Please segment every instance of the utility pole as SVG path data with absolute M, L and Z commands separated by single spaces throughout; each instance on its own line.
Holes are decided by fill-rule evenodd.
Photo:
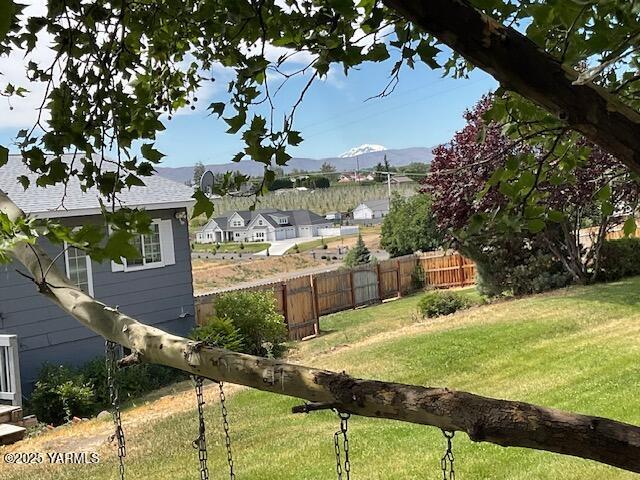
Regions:
M 388 170 L 387 173 L 387 178 L 388 196 L 390 202 L 391 200 L 391 174 Z

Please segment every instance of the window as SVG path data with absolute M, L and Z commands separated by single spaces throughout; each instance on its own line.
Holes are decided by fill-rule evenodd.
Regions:
M 154 222 L 150 226 L 151 233 L 135 236 L 132 243 L 141 254 L 141 258 L 135 259 L 127 259 L 126 264 L 128 268 L 138 266 L 142 266 L 143 267 L 152 264 L 160 264 L 162 260 L 160 237 L 159 224 Z
M 150 233 L 135 236 L 133 240 L 133 244 L 140 253 L 140 258 L 132 259 L 122 259 L 122 263 L 111 262 L 112 272 L 128 272 L 162 267 L 176 263 L 174 247 L 173 228 L 173 222 L 169 219 L 155 219 L 150 226 Z
M 263 226 L 264 224 L 263 220 L 259 219 L 261 220 L 258 220 L 257 224 L 260 226 Z
M 65 257 L 66 275 L 73 283 L 86 293 L 93 296 L 93 284 L 91 262 L 90 257 L 82 250 L 65 244 Z

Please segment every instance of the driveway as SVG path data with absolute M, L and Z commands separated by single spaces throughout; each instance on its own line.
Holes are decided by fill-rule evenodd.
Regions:
M 269 249 L 269 254 L 273 256 L 281 256 L 288 250 L 296 244 L 304 243 L 322 238 L 319 236 L 314 237 L 299 237 L 283 240 L 270 241 L 271 245 Z M 266 255 L 266 250 L 259 252 L 255 253 L 255 255 Z

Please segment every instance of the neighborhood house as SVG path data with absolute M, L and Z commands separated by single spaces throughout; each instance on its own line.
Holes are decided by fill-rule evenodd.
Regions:
M 197 243 L 236 242 L 254 242 L 273 241 L 301 237 L 312 237 L 321 235 L 321 230 L 333 226 L 332 222 L 321 216 L 308 210 L 291 210 L 285 211 L 274 209 L 264 209 L 252 211 L 247 210 L 231 212 L 227 215 L 211 219 L 195 234 Z
M 354 220 L 366 220 L 381 219 L 389 213 L 390 204 L 389 199 L 385 198 L 385 199 L 372 200 L 362 203 L 355 208 L 352 213 Z
M 123 206 L 145 208 L 152 217 L 151 234 L 140 235 L 135 241 L 143 257 L 138 260 L 123 260 L 123 264 L 112 262 L 97 263 L 78 248 L 66 248 L 43 241 L 42 246 L 71 280 L 87 292 L 108 305 L 117 305 L 122 312 L 175 334 L 186 335 L 194 325 L 194 306 L 187 218 L 187 208 L 193 205 L 192 188 L 155 175 L 144 179 L 146 186 L 123 191 L 118 198 Z M 80 365 L 104 353 L 104 339 L 79 323 L 38 292 L 34 283 L 15 272 L 21 265 L 3 265 L 0 277 L 0 334 L 17 334 L 18 341 L 20 374 L 23 392 L 30 392 L 42 363 Z M 31 216 L 43 218 L 56 218 L 70 227 L 103 222 L 97 190 L 82 192 L 78 180 L 72 177 L 66 188 L 61 184 L 44 188 L 30 187 L 25 191 L 15 178 L 26 174 L 35 184 L 35 176 L 24 165 L 19 155 L 10 155 L 8 164 L 3 167 L 0 186 L 18 206 Z M 65 155 L 64 161 L 70 163 L 72 155 Z

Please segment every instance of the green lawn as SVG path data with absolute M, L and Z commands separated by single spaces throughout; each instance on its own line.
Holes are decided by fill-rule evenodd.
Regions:
M 612 284 L 572 288 L 529 298 L 486 305 L 430 321 L 419 321 L 414 312 L 419 295 L 323 318 L 321 324 L 325 336 L 300 344 L 293 357 L 296 361 L 367 377 L 433 386 L 446 386 L 490 396 L 520 400 L 640 424 L 640 277 Z M 338 427 L 338 420 L 329 411 L 297 416 L 290 413 L 291 407 L 302 402 L 290 398 L 246 389 L 230 397 L 228 402 L 238 480 L 334 479 L 333 433 Z M 363 480 L 440 478 L 439 463 L 445 444 L 439 429 L 393 421 L 354 417 L 350 423 L 350 447 L 353 478 Z M 473 443 L 462 433 L 454 438 L 457 479 L 631 479 L 637 476 L 594 462 L 532 450 Z M 197 452 L 190 446 L 197 433 L 196 410 L 151 422 L 146 427 L 130 434 L 127 444 L 128 479 L 197 479 Z M 213 478 L 225 478 L 226 461 L 218 405 L 206 406 L 209 449 L 209 469 Z M 116 463 L 111 456 L 97 465 L 50 470 L 33 467 L 32 478 L 80 478 L 107 479 L 116 478 Z
M 288 249 L 285 253 L 293 254 L 294 253 L 301 253 L 309 251 L 315 249 L 319 249 L 323 243 L 326 243 L 330 241 L 338 240 L 342 237 L 339 236 L 327 237 L 310 241 L 298 243 L 298 248 L 296 252 L 295 246 Z
M 256 253 L 265 250 L 270 247 L 271 243 L 253 242 L 248 242 L 244 243 L 244 250 L 240 246 L 241 244 L 237 242 L 228 242 L 226 243 L 221 243 L 217 248 L 215 244 L 204 244 L 194 243 L 193 246 L 195 252 L 211 252 L 215 248 L 218 253 L 231 253 L 235 252 L 242 253 Z

